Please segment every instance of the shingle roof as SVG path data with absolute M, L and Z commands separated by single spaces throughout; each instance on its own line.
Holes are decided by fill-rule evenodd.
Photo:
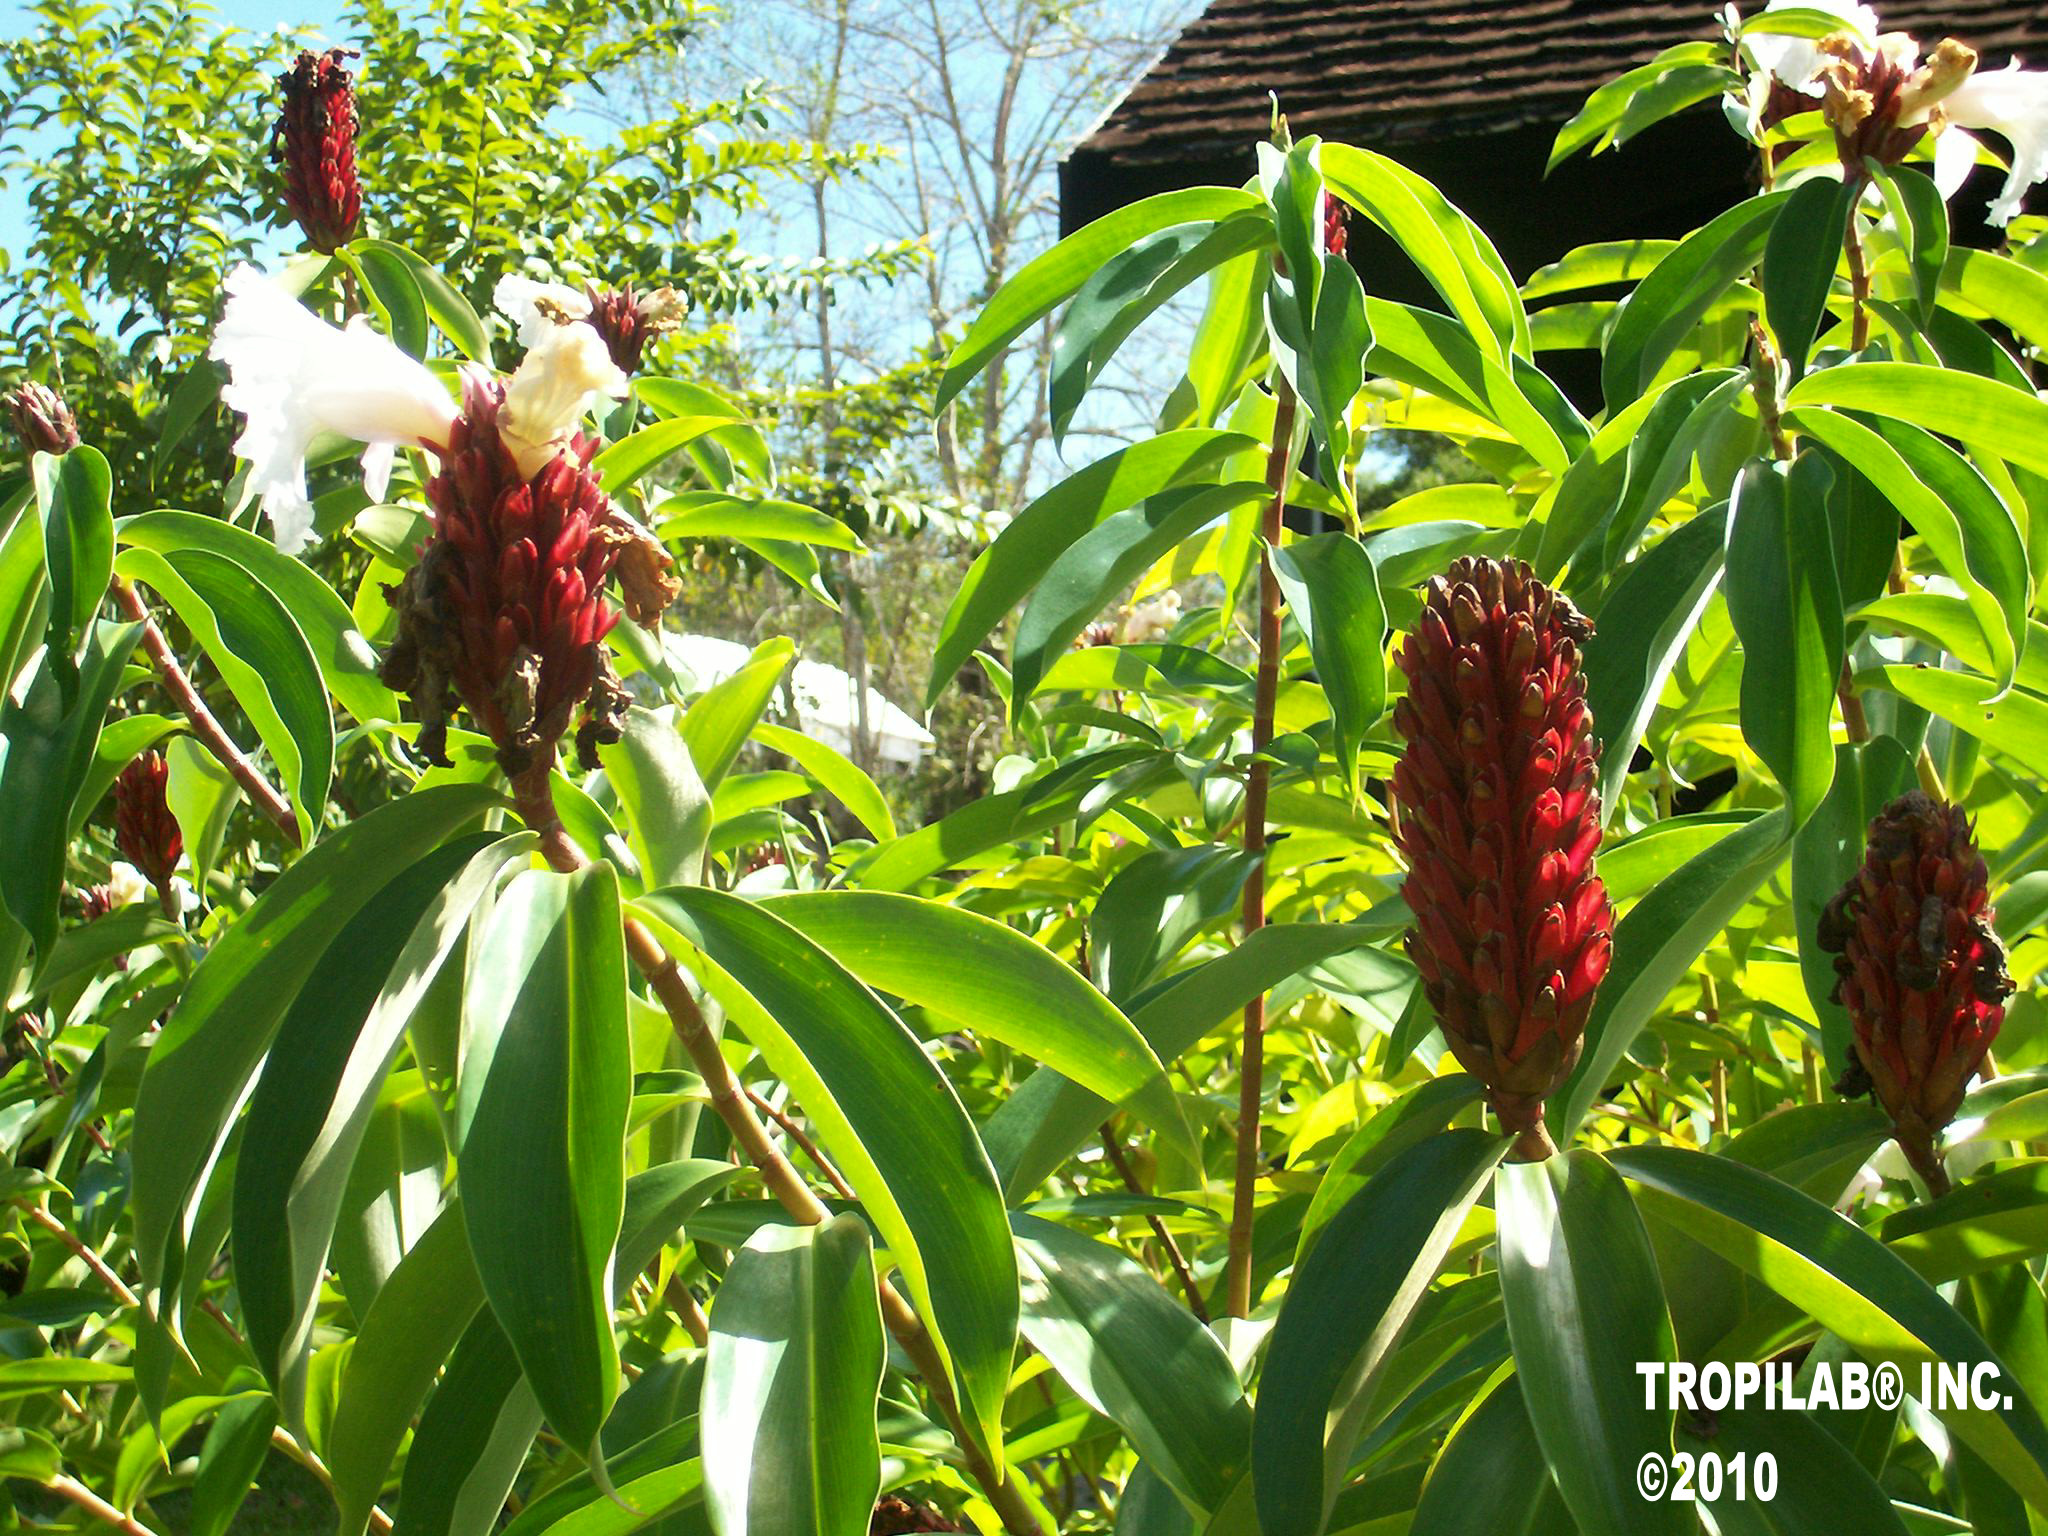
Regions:
M 1712 0 L 1214 0 L 1107 116 L 1083 148 L 1124 162 L 1165 159 L 1196 148 L 1262 137 L 1271 116 L 1266 92 L 1275 90 L 1296 132 L 1342 133 L 1380 144 L 1491 132 L 1570 117 L 1593 88 L 1675 42 L 1716 35 Z M 2018 52 L 2030 63 L 2048 64 L 2048 5 L 1995 0 L 1889 5 L 1879 2 L 1885 26 L 1913 32 L 1925 42 L 1950 34 L 1977 47 L 1990 67 Z

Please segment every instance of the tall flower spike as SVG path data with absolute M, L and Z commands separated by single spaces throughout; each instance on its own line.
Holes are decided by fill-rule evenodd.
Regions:
M 1900 1148 L 1937 1194 L 1948 1187 L 1934 1144 L 1953 1117 L 1999 1030 L 2012 984 L 1988 899 L 1987 871 L 1964 811 L 1916 790 L 1888 804 L 1870 824 L 1864 862 L 1824 911 L 1816 937 L 1821 948 L 1836 953 L 1837 997 L 1851 1015 L 1855 1053 L 1871 1090 L 1892 1119 Z
M 5 402 L 17 434 L 32 452 L 63 454 L 80 444 L 73 415 L 59 394 L 40 383 L 28 380 L 6 395 Z
M 355 160 L 358 121 L 353 79 L 343 60 L 357 56 L 354 50 L 335 48 L 320 54 L 301 52 L 293 68 L 278 76 L 284 102 L 272 136 L 272 158 L 284 166 L 284 200 L 315 250 L 329 254 L 352 237 L 360 220 L 361 198 Z
M 619 739 L 625 703 L 602 641 L 618 617 L 602 596 L 619 544 L 602 533 L 610 506 L 588 464 L 599 444 L 571 429 L 561 449 L 529 473 L 507 431 L 508 387 L 477 369 L 465 375 L 463 413 L 453 428 L 441 471 L 425 488 L 435 515 L 435 534 L 401 586 L 385 589 L 399 615 L 399 633 L 381 672 L 387 684 L 412 696 L 421 724 L 419 748 L 430 761 L 445 762 L 446 722 L 451 702 L 458 698 L 494 743 L 500 765 L 513 777 L 548 764 L 578 705 L 593 701 L 577 743 L 588 761 L 599 743 Z
M 182 830 L 167 804 L 168 765 L 163 757 L 153 750 L 138 756 L 121 771 L 114 784 L 116 843 L 122 857 L 135 867 L 161 894 L 167 893 L 183 851 Z
M 1592 628 L 1564 597 L 1551 591 L 1520 561 L 1466 558 L 1426 587 L 1420 619 L 1396 658 L 1409 684 L 1393 720 L 1408 744 L 1391 781 L 1409 873 L 1403 891 L 1416 919 L 1405 940 L 1452 1052 L 1484 1086 L 1504 1128 L 1519 1135 L 1522 1157 L 1548 1155 L 1542 1105 L 1578 1061 L 1587 1013 L 1611 958 L 1611 906 L 1593 865 L 1601 833 L 1590 715 L 1585 703 L 1580 647 Z

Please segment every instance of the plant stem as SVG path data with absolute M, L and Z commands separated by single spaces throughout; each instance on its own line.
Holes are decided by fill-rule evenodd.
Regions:
M 1871 289 L 1870 278 L 1858 218 L 1857 199 L 1852 199 L 1846 224 L 1845 243 L 1852 291 L 1852 351 L 1862 352 L 1869 345 L 1871 328 L 1868 305 Z
M 197 692 L 135 587 L 117 575 L 110 586 L 117 603 L 130 619 L 142 624 L 142 646 L 159 668 L 164 685 L 198 737 L 206 744 L 260 813 L 276 824 L 289 842 L 295 846 L 301 841 L 297 819 L 288 803 L 232 740 Z
M 627 917 L 623 930 L 630 959 L 655 993 L 737 1146 L 759 1171 L 768 1190 L 799 1223 L 818 1226 L 831 1214 L 772 1140 L 724 1056 L 675 961 L 644 924 Z M 1046 1530 L 1023 1493 L 1020 1479 L 1002 1477 L 969 1434 L 943 1362 L 924 1322 L 886 1277 L 878 1284 L 883 1319 L 918 1371 L 956 1441 L 966 1470 L 979 1486 L 1010 1536 L 1046 1536 Z M 556 811 L 549 785 L 550 762 L 542 760 L 513 780 L 514 801 L 520 816 L 539 838 L 542 855 L 559 872 L 574 873 L 590 861 L 567 835 Z
M 1161 1245 L 1187 1297 L 1193 1314 L 1206 1326 L 1210 1321 L 1210 1315 L 1184 1255 L 1161 1218 L 1155 1213 L 1148 1213 L 1146 1219 L 1155 1237 Z M 1105 1121 L 1099 1132 L 1106 1155 L 1127 1189 L 1134 1194 L 1144 1194 L 1112 1121 Z
M 819 1170 L 841 1199 L 855 1200 L 855 1193 L 836 1168 L 825 1156 L 812 1139 L 791 1116 L 777 1109 L 761 1095 L 750 1088 L 745 1090 L 749 1103 L 776 1124 L 790 1140 Z
M 1242 895 L 1242 928 L 1246 940 L 1265 925 L 1265 858 L 1270 764 L 1260 756 L 1272 740 L 1281 646 L 1281 594 L 1271 558 L 1282 539 L 1296 407 L 1295 394 L 1283 375 L 1277 378 L 1275 421 L 1265 477 L 1271 496 L 1264 510 L 1259 578 L 1259 643 L 1251 742 L 1254 759 L 1248 770 L 1242 844 L 1252 863 Z M 1241 1077 L 1232 1212 L 1227 1267 L 1228 1311 L 1235 1318 L 1248 1318 L 1251 1308 L 1251 1259 L 1256 1186 L 1259 1165 L 1266 997 L 1263 991 L 1244 1005 Z
M 157 1536 L 152 1529 L 101 1498 L 82 1482 L 60 1472 L 41 1485 L 66 1499 L 101 1522 L 131 1536 Z

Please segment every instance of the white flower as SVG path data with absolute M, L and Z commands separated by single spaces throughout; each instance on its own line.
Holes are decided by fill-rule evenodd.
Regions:
M 500 423 L 501 435 L 524 476 L 532 476 L 556 456 L 573 435 L 586 412 L 601 398 L 622 398 L 628 391 L 628 378 L 612 360 L 603 338 L 589 324 L 555 324 L 526 355 L 508 383 Z
M 2011 149 L 2010 168 L 2005 184 L 1988 212 L 1992 223 L 2005 225 L 2020 212 L 2025 192 L 2048 177 L 2048 73 L 2022 70 L 2016 61 L 2003 70 L 1973 74 L 1946 98 L 1941 107 L 1954 127 L 1994 131 L 2006 139 Z
M 111 865 L 107 885 L 112 907 L 118 908 L 152 895 L 152 887 L 146 878 L 131 864 L 125 861 L 116 860 Z
M 325 432 L 368 444 L 363 460 L 367 490 L 381 498 L 398 445 L 444 445 L 458 411 L 447 391 L 429 370 L 358 317 L 344 330 L 325 323 L 250 265 L 241 264 L 225 280 L 229 300 L 209 354 L 230 372 L 221 398 L 247 419 L 234 451 L 251 465 L 250 484 L 259 491 L 279 549 L 293 553 L 312 541 L 313 519 L 305 475 L 307 448 Z
M 1820 89 L 1812 84 L 1823 57 L 1814 39 L 1758 32 L 1747 39 L 1745 45 L 1760 74 L 1752 83 L 1753 93 L 1760 88 L 1767 95 L 1772 78 L 1801 93 L 1818 97 Z M 1786 10 L 1818 10 L 1841 18 L 1844 30 L 1855 33 L 1866 46 L 1874 47 L 1879 34 L 1879 20 L 1871 6 L 1851 0 L 1771 0 L 1763 14 Z
M 588 294 L 564 284 L 540 282 L 514 273 L 507 273 L 499 279 L 493 294 L 495 307 L 518 326 L 517 339 L 522 348 L 531 349 L 537 346 L 556 328 L 589 317 L 590 305 Z

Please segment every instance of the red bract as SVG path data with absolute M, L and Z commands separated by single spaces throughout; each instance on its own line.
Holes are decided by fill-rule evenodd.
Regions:
M 1821 948 L 1836 952 L 1837 997 L 1851 1015 L 1856 1055 L 1879 1102 L 1893 1119 L 1901 1149 L 1935 1184 L 1946 1185 L 1934 1156 L 1934 1140 L 1956 1112 L 2001 1025 L 2005 999 L 2013 990 L 1988 898 L 1986 868 L 1963 810 L 1916 790 L 1888 804 L 1870 824 L 1864 863 L 1824 911 L 1817 936 Z
M 1325 191 L 1322 206 L 1326 252 L 1341 257 L 1345 255 L 1348 247 L 1348 205 Z
M 285 101 L 273 133 L 272 158 L 285 166 L 285 201 L 315 250 L 330 253 L 353 236 L 360 217 L 361 199 L 355 161 L 355 145 L 358 123 L 352 76 L 342 60 L 357 56 L 353 50 L 336 48 L 320 54 L 301 52 L 293 68 L 278 77 Z
M 37 382 L 27 381 L 9 393 L 5 402 L 17 433 L 32 452 L 62 454 L 79 445 L 79 438 L 74 419 L 67 405 L 56 392 Z
M 588 762 L 598 742 L 618 740 L 625 699 L 602 641 L 618 618 L 603 598 L 604 583 L 627 536 L 612 523 L 607 499 L 588 465 L 599 444 L 579 434 L 530 478 L 523 477 L 499 430 L 506 387 L 478 370 L 465 375 L 463 415 L 455 423 L 441 472 L 425 488 L 436 515 L 435 535 L 400 588 L 386 590 L 400 616 L 400 632 L 382 670 L 388 685 L 411 694 L 421 719 L 420 751 L 432 761 L 445 762 L 446 713 L 454 695 L 495 743 L 500 764 L 511 776 L 548 761 L 577 706 L 590 699 L 577 745 Z
M 1601 834 L 1595 756 L 1579 646 L 1591 632 L 1589 623 L 1520 562 L 1462 558 L 1427 587 L 1420 619 L 1397 657 L 1410 689 L 1393 716 L 1408 745 L 1392 780 L 1400 818 L 1399 842 L 1410 867 L 1403 891 L 1416 919 L 1406 942 L 1449 1045 L 1461 1064 L 1484 1084 L 1504 1127 L 1523 1135 L 1530 1154 L 1547 1150 L 1542 1105 L 1575 1065 L 1594 991 L 1607 971 L 1611 953 L 1611 906 L 1593 865 Z
M 161 754 L 151 750 L 134 759 L 114 780 L 116 843 L 121 856 L 161 891 L 167 889 L 183 852 L 182 832 L 167 803 L 168 766 Z

